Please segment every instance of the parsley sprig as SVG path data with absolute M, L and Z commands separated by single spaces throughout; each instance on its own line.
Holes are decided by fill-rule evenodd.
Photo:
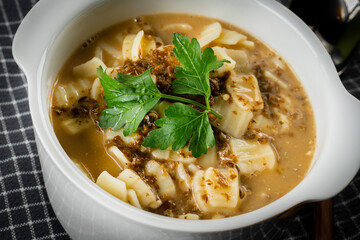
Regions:
M 99 121 L 99 126 L 106 129 L 111 128 L 114 132 L 124 126 L 124 135 L 128 136 L 136 131 L 141 122 L 147 113 L 158 103 L 160 99 L 169 99 L 177 101 L 165 110 L 165 118 L 158 119 L 154 122 L 159 128 L 150 132 L 143 142 L 143 146 L 152 148 L 159 147 L 164 150 L 171 146 L 174 151 L 184 148 L 189 141 L 189 149 L 194 157 L 198 157 L 202 154 L 206 154 L 208 147 L 213 148 L 215 140 L 208 116 L 208 112 L 221 119 L 221 115 L 212 110 L 209 103 L 209 99 L 211 92 L 209 81 L 209 72 L 222 66 L 227 60 L 217 60 L 216 56 L 211 48 L 206 48 L 201 55 L 201 49 L 198 42 L 194 37 L 190 42 L 189 38 L 178 33 L 174 33 L 173 38 L 173 43 L 176 47 L 172 50 L 182 66 L 175 67 L 175 74 L 176 78 L 173 82 L 172 87 L 173 92 L 177 94 L 188 94 L 201 95 L 205 97 L 206 106 L 190 99 L 161 93 L 152 80 L 150 74 L 152 69 L 147 70 L 142 74 L 134 76 L 118 73 L 115 79 L 109 77 L 101 66 L 97 69 L 97 73 L 104 91 L 105 100 L 108 108 L 103 111 Z M 182 102 L 194 105 L 203 110 L 199 111 L 187 105 L 179 102 Z

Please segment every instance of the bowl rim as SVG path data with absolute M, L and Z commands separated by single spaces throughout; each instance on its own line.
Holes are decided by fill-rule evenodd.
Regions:
M 209 220 L 195 220 L 189 221 L 181 219 L 171 218 L 147 212 L 136 208 L 119 200 L 98 187 L 81 172 L 75 166 L 62 148 L 58 150 L 56 140 L 43 126 L 47 124 L 47 114 L 43 112 L 41 106 L 42 98 L 41 94 L 34 94 L 41 91 L 40 80 L 36 87 L 29 85 L 29 98 L 31 115 L 34 121 L 34 128 L 39 141 L 49 155 L 53 162 L 75 186 L 92 199 L 117 214 L 149 226 L 180 232 L 213 232 L 230 230 L 255 224 L 281 213 L 285 210 L 304 201 L 311 200 L 311 198 L 320 199 L 328 196 L 330 194 L 316 195 L 300 194 L 309 192 L 302 190 L 305 181 L 311 173 L 311 169 L 300 183 L 284 196 L 265 206 L 256 210 L 243 214 L 223 219 Z M 267 0 L 256 1 L 264 7 L 286 19 L 287 23 L 299 32 L 307 40 L 317 44 L 311 48 L 323 60 L 324 66 L 324 70 L 331 78 L 335 78 L 339 82 L 338 86 L 341 84 L 335 70 L 330 58 L 324 48 L 315 49 L 321 45 L 320 42 L 306 25 L 292 13 L 278 2 Z M 27 72 L 26 66 L 22 64 L 17 54 L 13 54 L 16 60 L 25 71 L 28 78 L 42 79 L 42 67 L 47 53 L 45 52 L 39 65 L 39 69 L 35 75 Z M 91 1 L 81 0 L 78 4 L 89 7 Z M 89 187 L 86 189 L 79 187 L 78 181 L 81 181 L 83 185 Z M 106 202 L 111 204 L 107 205 L 101 199 L 107 199 Z M 57 160 L 60 155 L 62 164 Z M 36 4 L 41 5 L 44 0 Z M 92 3 L 97 2 L 93 0 Z

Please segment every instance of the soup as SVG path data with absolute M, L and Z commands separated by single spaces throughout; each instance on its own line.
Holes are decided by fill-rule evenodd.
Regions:
M 302 86 L 288 65 L 278 54 L 263 43 L 246 32 L 227 23 L 214 19 L 186 14 L 155 14 L 128 20 L 113 26 L 93 36 L 75 51 L 61 69 L 53 86 L 50 108 L 51 121 L 60 143 L 71 159 L 91 180 L 116 197 L 138 208 L 167 216 L 186 219 L 211 219 L 228 217 L 252 211 L 272 202 L 287 193 L 303 179 L 310 167 L 316 143 L 315 126 L 311 105 Z M 191 42 L 182 35 L 198 39 Z

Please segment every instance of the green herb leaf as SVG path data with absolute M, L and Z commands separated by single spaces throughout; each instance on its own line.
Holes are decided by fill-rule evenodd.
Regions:
M 218 62 L 216 56 L 211 48 L 206 48 L 201 55 L 201 48 L 196 38 L 193 38 L 190 42 L 188 37 L 174 32 L 173 37 L 173 44 L 176 46 L 173 50 L 175 56 L 182 65 L 175 67 L 175 75 L 177 78 L 173 81 L 172 86 L 174 93 L 181 94 L 188 94 L 201 95 L 205 97 L 208 102 L 211 92 L 209 81 L 209 72 L 216 69 L 220 68 L 224 62 L 229 62 L 226 60 L 219 60 Z
M 205 111 L 201 112 L 187 105 L 180 103 L 176 103 L 168 107 L 165 111 L 165 118 L 158 119 L 155 123 L 161 128 L 151 131 L 149 136 L 145 138 L 143 145 L 150 148 L 159 147 L 164 150 L 172 145 L 172 149 L 175 151 L 185 147 L 189 142 L 189 149 L 194 157 L 198 157 L 202 154 L 206 154 L 209 147 L 213 147 L 215 142 L 213 132 L 208 117 L 208 112 L 213 114 L 220 119 L 222 117 L 211 109 L 208 101 L 211 94 L 211 90 L 209 82 L 209 72 L 222 66 L 228 60 L 223 60 L 217 61 L 216 56 L 211 48 L 206 48 L 201 55 L 201 49 L 198 42 L 194 37 L 190 43 L 189 38 L 180 34 L 174 33 L 173 38 L 173 42 L 175 46 L 173 50 L 176 57 L 182 65 L 175 67 L 175 76 L 178 78 L 173 81 L 172 86 L 174 93 L 181 94 L 190 94 L 201 95 L 205 97 L 206 106 L 195 101 L 177 96 L 162 94 L 157 88 L 150 76 L 151 69 L 137 76 L 126 75 L 121 73 L 114 79 L 107 75 L 105 71 L 100 67 L 96 70 L 104 90 L 105 100 L 109 109 L 103 110 L 102 115 L 99 119 L 99 125 L 105 129 L 110 128 L 114 131 L 119 129 L 124 126 L 124 135 L 127 136 L 135 132 L 145 116 L 158 102 L 162 98 L 188 103 L 196 106 Z
M 120 73 L 117 75 L 116 80 L 107 75 L 105 71 L 100 66 L 97 70 L 99 78 L 104 90 L 106 104 L 109 108 L 102 112 L 103 115 L 99 118 L 99 125 L 106 129 L 111 127 L 114 132 L 125 125 L 123 135 L 128 136 L 132 133 L 136 132 L 137 129 L 147 112 L 151 110 L 161 98 L 161 92 L 156 87 L 150 76 L 150 69 L 140 75 L 136 76 L 127 75 Z
M 165 111 L 166 118 L 162 118 L 155 121 L 155 124 L 161 128 L 151 131 L 148 137 L 146 137 L 143 143 L 143 146 L 152 148 L 159 147 L 163 150 L 167 149 L 172 144 L 172 150 L 176 151 L 185 147 L 189 141 L 189 149 L 194 157 L 198 157 L 202 154 L 206 154 L 208 147 L 213 148 L 215 141 L 212 129 L 207 115 L 207 111 L 201 112 L 194 109 L 187 105 L 180 103 L 175 103 L 168 107 Z

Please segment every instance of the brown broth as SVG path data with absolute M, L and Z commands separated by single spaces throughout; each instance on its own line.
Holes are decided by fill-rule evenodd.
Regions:
M 302 117 L 291 122 L 291 128 L 288 132 L 281 134 L 275 134 L 271 131 L 266 132 L 274 138 L 273 144 L 276 149 L 278 156 L 277 163 L 274 169 L 261 172 L 250 177 L 241 177 L 242 184 L 247 190 L 246 198 L 237 210 L 230 215 L 235 215 L 252 211 L 272 202 L 285 194 L 295 187 L 305 176 L 311 164 L 315 147 L 315 122 L 311 106 L 302 85 L 286 63 L 278 57 L 285 66 L 285 70 L 280 70 L 269 63 L 271 57 L 277 56 L 275 52 L 243 30 L 237 28 L 230 24 L 219 21 L 223 27 L 239 32 L 247 36 L 249 40 L 255 42 L 256 47 L 252 50 L 248 50 L 251 66 L 254 71 L 256 65 L 274 72 L 290 86 L 285 90 L 281 90 L 280 94 L 291 98 L 293 108 L 290 110 L 286 108 L 284 103 L 279 107 L 282 112 L 289 115 L 297 111 Z M 50 103 L 50 114 L 54 130 L 62 146 L 71 159 L 82 166 L 93 181 L 97 178 L 102 171 L 108 171 L 111 175 L 116 177 L 121 170 L 116 160 L 106 152 L 106 144 L 103 139 L 103 132 L 94 122 L 91 127 L 77 135 L 68 134 L 63 128 L 62 121 L 67 118 L 62 114 L 57 114 L 52 108 L 57 106 L 54 97 Z M 132 19 L 118 24 L 96 35 L 94 42 L 86 47 L 79 47 L 67 61 L 58 74 L 53 90 L 59 86 L 76 80 L 72 70 L 76 66 L 85 62 L 94 56 L 96 42 L 103 40 L 112 45 L 120 44 L 116 41 L 116 35 L 122 32 L 137 33 L 139 24 Z M 163 39 L 165 44 L 170 44 L 172 39 L 172 31 L 162 29 L 165 25 L 173 23 L 187 23 L 193 27 L 191 31 L 181 32 L 191 38 L 196 36 L 205 26 L 218 20 L 186 14 L 158 14 L 154 15 L 144 16 L 142 21 L 146 21 L 153 28 L 153 32 Z M 192 209 L 192 212 L 199 214 L 192 202 L 187 203 L 190 196 L 179 195 L 175 202 L 185 209 Z M 110 54 L 103 54 L 103 60 L 106 65 L 111 65 L 115 60 Z M 278 120 L 273 120 L 275 128 L 280 128 Z M 201 214 L 199 218 L 212 218 L 207 214 Z M 83 96 L 89 95 L 89 92 L 82 92 Z M 96 79 L 94 77 L 89 79 L 91 83 Z M 158 213 L 164 214 L 164 212 L 154 210 Z

